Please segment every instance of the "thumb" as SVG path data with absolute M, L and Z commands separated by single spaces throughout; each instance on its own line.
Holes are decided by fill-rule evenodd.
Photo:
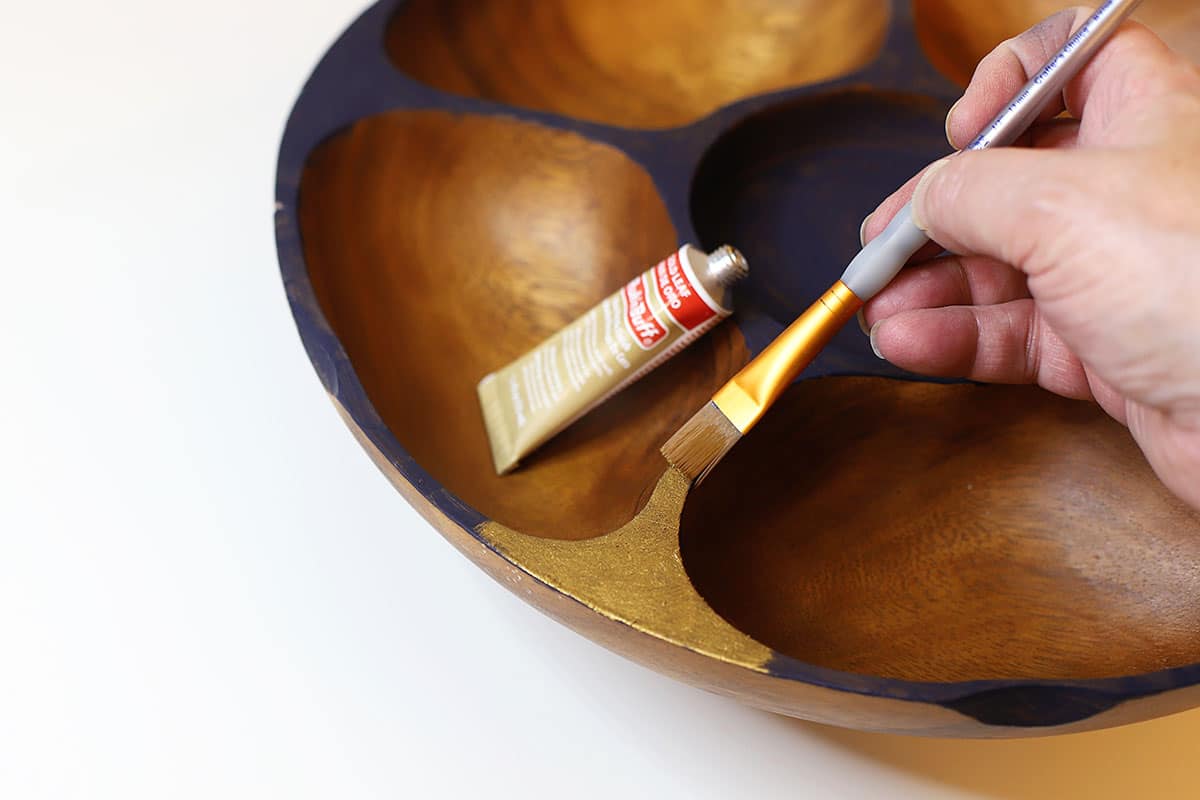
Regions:
M 986 151 L 959 153 L 933 165 L 916 186 L 912 199 L 914 222 L 942 247 L 959 255 L 983 255 L 1011 265 L 1027 273 L 1037 270 L 1037 265 L 1054 259 L 1054 253 L 1080 218 L 1087 192 L 1079 183 L 1079 159 L 1085 157 L 1080 151 L 1042 150 L 1004 148 Z

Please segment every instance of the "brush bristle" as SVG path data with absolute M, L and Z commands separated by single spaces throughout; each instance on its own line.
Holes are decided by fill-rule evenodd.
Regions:
M 662 453 L 669 463 L 681 472 L 694 483 L 699 483 L 740 439 L 742 434 L 713 402 L 709 402 L 675 433 L 661 448 Z

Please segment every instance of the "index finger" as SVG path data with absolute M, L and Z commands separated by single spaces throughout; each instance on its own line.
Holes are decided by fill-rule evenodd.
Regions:
M 963 97 L 952 109 L 947 119 L 947 138 L 957 150 L 966 147 L 1021 89 L 1066 43 L 1072 34 L 1095 11 L 1078 6 L 1054 15 L 1016 37 L 1002 43 L 981 61 Z M 1062 96 L 1043 111 L 1039 121 L 1045 121 L 1065 111 L 1080 119 L 1088 114 L 1091 129 L 1103 130 L 1126 104 L 1154 92 L 1155 84 L 1166 84 L 1171 70 L 1164 69 L 1164 59 L 1170 52 L 1160 38 L 1139 23 L 1127 22 L 1066 87 Z

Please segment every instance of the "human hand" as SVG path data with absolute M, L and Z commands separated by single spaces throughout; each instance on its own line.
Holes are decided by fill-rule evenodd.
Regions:
M 937 257 L 928 249 L 863 310 L 876 353 L 902 368 L 925 374 L 1000 383 L 1035 383 L 1066 398 L 1093 399 L 1129 429 L 1163 482 L 1186 501 L 1200 509 L 1200 69 L 1172 51 L 1144 26 L 1128 22 L 1066 88 L 1062 101 L 1048 109 L 1026 137 L 1028 147 L 959 153 L 928 168 L 882 204 L 863 224 L 865 242 L 877 236 L 911 197 L 916 221 L 937 244 L 956 255 Z M 981 62 L 966 92 L 946 121 L 951 144 L 962 148 L 1063 44 L 1091 10 L 1081 9 L 1060 13 L 998 48 Z

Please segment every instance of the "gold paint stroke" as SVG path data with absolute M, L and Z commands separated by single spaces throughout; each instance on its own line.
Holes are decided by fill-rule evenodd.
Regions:
M 596 612 L 658 638 L 726 662 L 763 672 L 772 651 L 724 621 L 695 590 L 683 567 L 678 536 L 681 512 L 689 489 L 687 478 L 673 468 L 664 473 L 646 507 L 630 522 L 605 536 L 581 541 L 552 540 L 523 534 L 495 522 L 485 522 L 478 531 L 503 557 L 551 587 L 579 601 Z

